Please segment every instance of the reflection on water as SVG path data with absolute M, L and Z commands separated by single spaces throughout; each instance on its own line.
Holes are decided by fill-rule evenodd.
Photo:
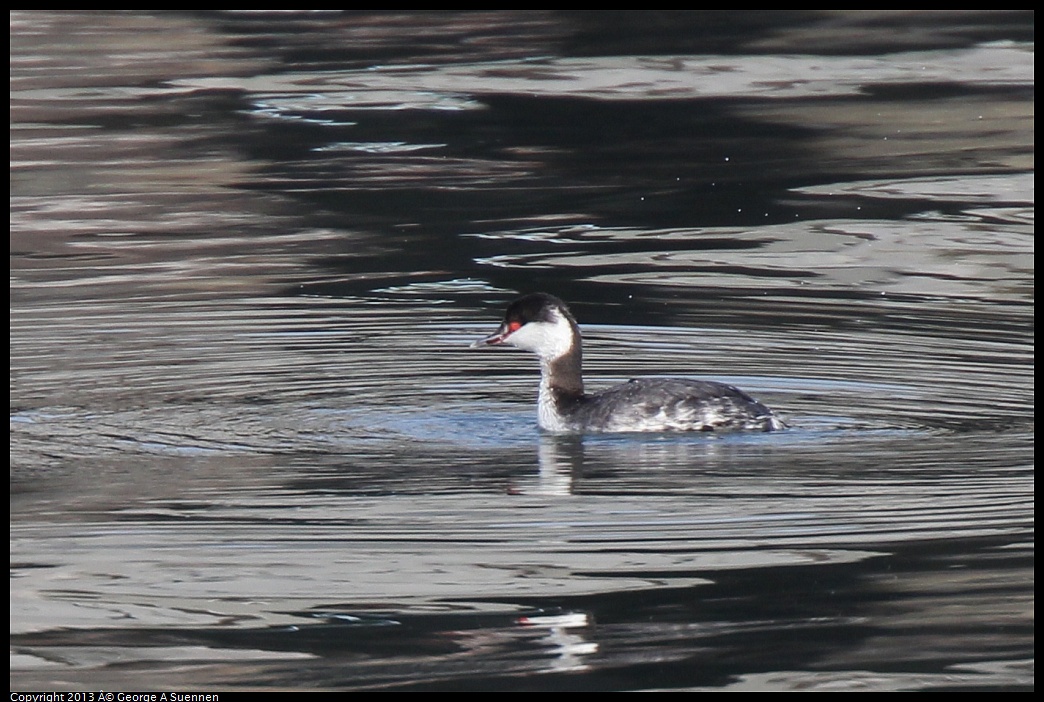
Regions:
M 288 687 L 363 689 L 1028 689 L 1033 687 L 1033 13 L 760 13 L 628 14 L 504 13 L 21 13 L 11 14 L 11 433 L 12 689 Z M 585 332 L 585 373 L 592 389 L 642 375 L 698 376 L 739 384 L 781 412 L 794 429 L 763 435 L 549 437 L 535 431 L 536 363 L 525 353 L 476 354 L 467 348 L 518 291 L 551 290 L 571 303 Z

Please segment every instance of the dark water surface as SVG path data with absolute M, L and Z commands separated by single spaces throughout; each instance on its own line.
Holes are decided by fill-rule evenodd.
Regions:
M 11 16 L 11 682 L 12 690 L 298 688 L 456 690 L 933 690 L 1034 688 L 1033 399 L 1034 52 L 1032 12 L 381 12 L 13 12 Z M 779 411 L 794 428 L 770 435 L 542 437 L 535 427 L 536 362 L 521 352 L 466 348 L 494 328 L 512 296 L 543 289 L 570 300 L 585 332 L 586 375 L 594 388 L 640 375 L 681 375 L 733 381 Z

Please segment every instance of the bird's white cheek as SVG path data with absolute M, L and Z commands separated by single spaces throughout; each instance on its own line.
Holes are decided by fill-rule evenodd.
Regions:
M 532 322 L 519 329 L 508 337 L 505 342 L 519 348 L 535 353 L 544 358 L 556 358 L 569 351 L 572 345 L 572 337 L 571 330 L 565 325 L 554 325 L 541 322 Z

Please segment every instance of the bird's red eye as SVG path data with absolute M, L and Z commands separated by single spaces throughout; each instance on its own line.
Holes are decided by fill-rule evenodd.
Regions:
M 508 330 L 513 333 L 519 329 L 522 325 L 522 323 L 518 321 L 511 321 L 508 325 Z

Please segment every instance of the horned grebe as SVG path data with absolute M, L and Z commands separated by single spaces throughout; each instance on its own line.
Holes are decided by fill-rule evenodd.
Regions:
M 565 304 L 557 298 L 542 292 L 522 297 L 511 304 L 497 333 L 473 343 L 472 347 L 508 344 L 534 353 L 540 358 L 541 372 L 538 405 L 538 421 L 541 428 L 552 433 L 748 430 L 769 431 L 785 429 L 787 425 L 767 407 L 733 386 L 711 381 L 680 379 L 651 379 L 633 380 L 596 394 L 584 393 L 582 376 L 582 343 L 578 325 Z

